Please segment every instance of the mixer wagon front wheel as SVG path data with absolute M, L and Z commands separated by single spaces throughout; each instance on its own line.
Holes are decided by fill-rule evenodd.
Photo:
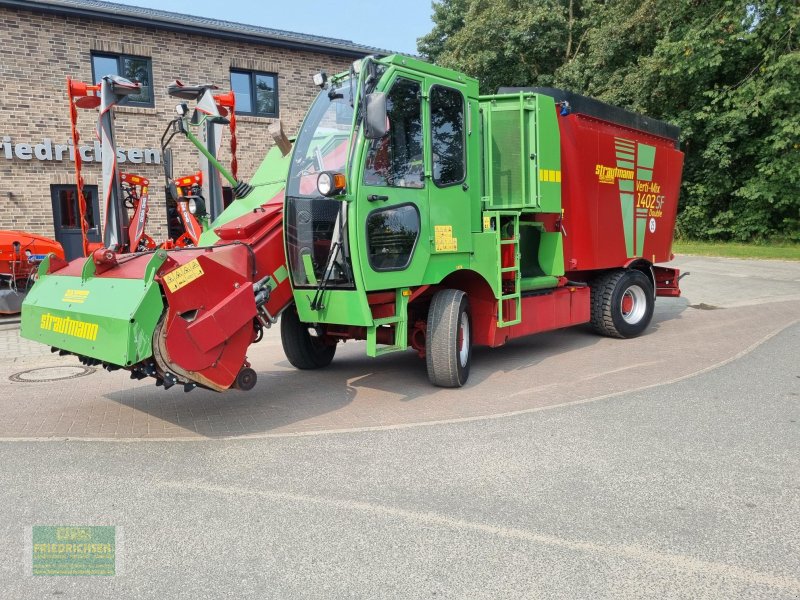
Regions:
M 591 285 L 591 324 L 595 331 L 606 336 L 620 338 L 631 338 L 640 335 L 648 326 L 652 318 L 654 307 L 654 296 L 652 284 L 647 276 L 638 270 L 624 270 L 620 269 L 604 274 L 593 281 Z
M 461 387 L 468 379 L 470 368 L 472 345 L 471 319 L 467 295 L 461 290 L 446 289 L 436 293 L 431 302 L 428 314 L 426 336 L 426 361 L 429 380 L 435 385 L 442 387 Z
M 284 351 L 287 358 L 294 367 L 305 370 L 322 368 L 330 364 L 336 352 L 336 346 L 328 344 L 322 339 L 310 334 L 308 325 L 300 321 L 295 308 L 291 306 L 284 311 L 281 316 L 281 338 Z

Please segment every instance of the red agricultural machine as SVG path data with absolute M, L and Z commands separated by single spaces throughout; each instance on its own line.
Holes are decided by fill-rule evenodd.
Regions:
M 34 277 L 41 261 L 51 254 L 57 258 L 63 260 L 65 256 L 62 246 L 55 240 L 26 232 L 13 230 L 0 230 L 0 314 L 16 314 L 20 312 L 24 298 L 34 281 Z
M 150 206 L 150 181 L 143 176 L 122 171 L 118 164 L 113 110 L 130 95 L 140 92 L 140 84 L 111 75 L 102 78 L 101 83 L 94 85 L 68 78 L 67 83 L 73 144 L 79 144 L 78 108 L 89 109 L 99 108 L 96 133 L 101 145 L 105 206 L 104 242 L 93 246 L 87 239 L 86 205 L 83 190 L 82 161 L 79 154 L 75 159 L 75 173 L 85 256 L 101 247 L 125 253 L 153 250 L 160 245 L 146 232 Z M 162 138 L 162 154 L 167 172 L 167 212 L 173 234 L 165 244 L 168 248 L 196 245 L 209 220 L 215 219 L 223 211 L 223 192 L 219 174 L 215 166 L 223 124 L 228 125 L 230 131 L 231 171 L 235 179 L 237 170 L 236 145 L 235 97 L 232 92 L 213 95 L 216 85 L 188 87 L 176 80 L 168 89 L 170 96 L 197 101 L 198 110 L 215 118 L 207 119 L 200 137 L 190 138 L 200 151 L 200 169 L 192 175 L 172 179 L 172 149 L 167 146 L 177 131 L 171 126 Z
M 236 183 L 238 174 L 235 99 L 233 92 L 213 94 L 218 88 L 212 85 L 187 86 L 177 80 L 167 88 L 169 95 L 176 98 L 196 102 L 198 115 L 205 115 L 200 138 L 195 137 L 185 125 L 181 130 L 183 121 L 179 119 L 172 121 L 162 137 L 161 145 L 166 181 L 168 224 L 172 242 L 169 246 L 185 247 L 196 246 L 202 233 L 224 210 L 222 175 L 218 169 L 219 164 L 216 159 L 222 135 L 222 129 L 226 124 L 229 130 L 231 159 L 230 172 L 224 172 Z M 173 152 L 169 145 L 174 136 L 180 133 L 189 138 L 200 152 L 200 169 L 191 175 L 173 177 Z M 178 108 L 183 111 L 183 103 Z
M 506 89 L 489 96 L 479 95 L 476 79 L 408 57 L 394 56 L 357 60 L 349 71 L 329 78 L 321 72 L 314 78 L 321 91 L 310 107 L 287 159 L 275 147 L 247 188 L 207 156 L 239 198 L 215 219 L 193 248 L 124 253 L 107 241 L 105 250 L 68 264 L 53 257 L 41 264 L 38 281 L 24 304 L 22 334 L 89 363 L 127 369 L 135 379 L 153 377 L 159 386 L 252 389 L 257 377 L 247 358 L 248 349 L 279 316 L 282 344 L 289 361 L 300 370 L 328 366 L 341 342 L 364 339 L 370 357 L 411 348 L 425 361 L 429 378 L 436 386 L 457 387 L 468 381 L 473 345 L 501 346 L 515 337 L 585 323 L 607 337 L 628 338 L 643 334 L 651 320 L 656 296 L 679 296 L 678 270 L 658 264 L 670 260 L 683 159 L 676 127 L 556 89 Z M 171 130 L 192 137 L 190 127 L 221 124 L 224 118 L 199 104 L 193 113 L 182 103 Z
M 93 85 L 68 78 L 67 82 L 72 140 L 75 148 L 79 147 L 80 137 L 78 126 L 78 109 L 99 109 L 99 116 L 95 133 L 101 145 L 102 163 L 102 178 L 104 186 L 105 210 L 105 223 L 103 229 L 103 242 L 92 248 L 87 236 L 86 203 L 83 193 L 82 159 L 79 152 L 75 153 L 75 173 L 84 256 L 99 248 L 104 248 L 118 252 L 127 252 L 154 249 L 155 243 L 145 232 L 149 207 L 148 180 L 136 174 L 122 173 L 118 167 L 114 123 L 114 108 L 129 95 L 139 93 L 141 85 L 117 76 L 109 75 L 102 78 L 101 84 Z M 134 214 L 129 216 L 127 208 Z

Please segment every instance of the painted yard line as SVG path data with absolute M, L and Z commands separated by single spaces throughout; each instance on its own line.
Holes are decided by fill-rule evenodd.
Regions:
M 498 525 L 455 518 L 433 512 L 421 512 L 375 503 L 339 498 L 332 498 L 287 492 L 239 487 L 214 485 L 200 481 L 162 481 L 154 484 L 182 492 L 192 490 L 226 496 L 251 496 L 276 501 L 313 505 L 415 522 L 425 525 L 478 533 L 510 540 L 566 549 L 605 557 L 609 556 L 625 560 L 634 560 L 702 576 L 718 578 L 724 580 L 735 579 L 750 585 L 761 585 L 776 589 L 800 593 L 800 580 L 793 577 L 762 572 L 757 570 L 721 562 L 704 560 L 690 555 L 665 552 L 628 544 L 607 544 L 555 536 L 524 529 L 503 527 Z

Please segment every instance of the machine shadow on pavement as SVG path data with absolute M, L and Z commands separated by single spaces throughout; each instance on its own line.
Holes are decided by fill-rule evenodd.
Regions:
M 481 403 L 489 403 L 499 395 L 493 384 L 497 377 L 523 371 L 551 358 L 564 359 L 567 354 L 587 349 L 604 339 L 585 326 L 559 330 L 513 340 L 500 349 L 475 348 L 470 380 L 462 390 L 433 387 L 428 381 L 425 363 L 413 350 L 376 358 L 365 357 L 361 342 L 351 342 L 342 346 L 330 366 L 319 370 L 297 371 L 284 359 L 273 363 L 274 369 L 259 369 L 257 386 L 249 392 L 233 392 L 222 394 L 200 389 L 185 394 L 178 385 L 167 391 L 151 386 L 140 386 L 106 394 L 104 398 L 175 425 L 176 436 L 190 432 L 210 438 L 260 434 L 282 429 L 307 420 L 326 415 L 327 428 L 335 429 L 352 427 L 352 414 L 357 414 L 359 422 L 381 425 L 392 415 L 403 417 L 402 413 L 419 411 L 420 419 L 404 417 L 403 421 L 427 420 L 426 402 L 456 400 L 472 391 L 480 393 Z M 689 303 L 683 299 L 658 302 L 651 327 L 644 335 L 654 334 L 663 321 L 679 318 Z M 340 417 L 336 413 L 349 405 L 349 415 Z M 529 384 L 548 385 L 548 381 L 538 380 Z M 473 394 L 469 402 L 477 402 Z M 359 406 L 350 406 L 356 400 Z

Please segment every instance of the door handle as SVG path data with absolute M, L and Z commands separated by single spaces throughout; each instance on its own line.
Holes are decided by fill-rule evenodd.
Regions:
M 385 195 L 380 195 L 372 194 L 367 197 L 368 201 L 372 202 L 379 201 L 385 201 L 389 200 L 389 197 Z

